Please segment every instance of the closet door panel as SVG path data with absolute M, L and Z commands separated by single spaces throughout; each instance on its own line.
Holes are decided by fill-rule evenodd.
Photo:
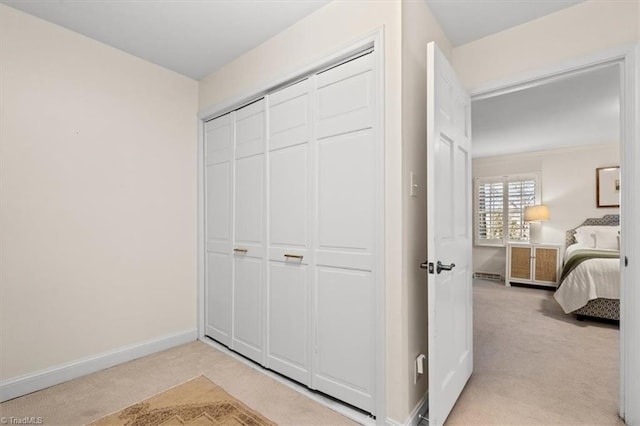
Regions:
M 267 302 L 268 322 L 267 366 L 307 386 L 310 382 L 311 347 L 310 305 L 309 246 L 310 242 L 309 225 L 311 218 L 311 185 L 310 154 L 311 128 L 309 120 L 310 81 L 304 80 L 269 96 L 269 278 Z
M 224 344 L 229 345 L 231 332 L 231 271 L 232 195 L 232 165 L 233 125 L 230 113 L 205 123 L 205 226 L 206 248 L 205 280 L 206 316 L 206 334 Z
M 234 206 L 233 303 L 232 348 L 256 362 L 263 363 L 264 331 L 264 308 L 265 276 L 264 248 L 265 226 L 264 210 L 265 136 L 264 130 L 265 126 L 264 100 L 262 99 L 235 111 L 235 157 Z
M 317 181 L 316 206 L 315 277 L 314 297 L 315 321 L 315 357 L 312 381 L 315 388 L 367 411 L 374 412 L 375 352 L 375 325 L 376 320 L 374 246 L 376 208 L 375 135 L 373 128 L 373 76 L 371 55 L 365 55 L 317 75 L 316 128 L 317 139 L 315 163 Z
M 367 271 L 344 270 L 319 267 L 317 271 L 317 290 L 316 294 L 317 318 L 317 357 L 315 375 L 315 382 L 318 389 L 367 411 L 373 411 L 373 395 L 375 368 L 373 353 L 375 349 L 375 317 L 373 307 L 375 300 L 374 284 L 372 274 Z
M 308 349 L 309 339 L 309 290 L 308 267 L 295 262 L 270 262 L 269 301 L 268 335 L 269 339 L 268 362 L 269 368 L 284 374 L 301 383 L 309 384 L 309 353 Z

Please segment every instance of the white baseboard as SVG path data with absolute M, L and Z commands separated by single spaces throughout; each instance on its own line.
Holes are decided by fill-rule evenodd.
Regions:
M 117 349 L 108 352 L 63 364 L 0 382 L 0 402 L 2 402 L 62 383 L 76 378 L 102 370 L 145 356 L 193 341 L 197 340 L 198 335 L 196 329 L 190 329 Z
M 428 410 L 428 394 L 426 394 L 421 402 L 417 404 L 413 411 L 409 417 L 409 418 L 405 423 L 405 425 L 410 426 L 417 426 L 421 421 L 420 415 L 425 415 Z

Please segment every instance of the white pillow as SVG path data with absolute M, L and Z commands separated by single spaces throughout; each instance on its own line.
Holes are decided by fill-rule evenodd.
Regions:
M 577 243 L 590 248 L 596 248 L 596 232 L 600 231 L 604 234 L 609 234 L 614 236 L 618 235 L 620 230 L 620 226 L 599 226 L 596 225 L 592 226 L 584 226 L 577 228 L 575 234 L 575 238 Z
M 595 248 L 596 244 L 596 239 L 595 232 L 592 232 L 578 228 L 575 234 L 575 239 L 578 245 L 588 248 Z
M 613 250 L 619 250 L 619 231 L 614 232 L 610 232 L 610 230 L 598 230 L 595 232 L 596 248 L 600 249 Z

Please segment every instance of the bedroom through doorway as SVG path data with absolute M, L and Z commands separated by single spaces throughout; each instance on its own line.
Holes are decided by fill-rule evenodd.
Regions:
M 619 63 L 608 63 L 472 99 L 474 244 L 473 248 L 475 372 L 461 398 L 465 403 L 466 414 L 453 411 L 450 420 L 482 412 L 501 423 L 619 423 L 620 361 L 619 301 L 620 297 L 620 236 L 621 108 L 621 67 Z

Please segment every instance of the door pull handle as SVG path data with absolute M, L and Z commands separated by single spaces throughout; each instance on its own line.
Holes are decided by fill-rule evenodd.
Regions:
M 444 270 L 445 271 L 450 271 L 456 266 L 453 262 L 449 265 L 443 265 L 441 261 L 437 261 L 436 267 L 436 271 L 438 275 L 439 274 Z

